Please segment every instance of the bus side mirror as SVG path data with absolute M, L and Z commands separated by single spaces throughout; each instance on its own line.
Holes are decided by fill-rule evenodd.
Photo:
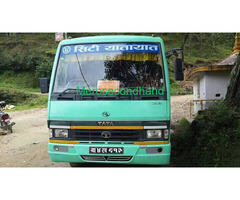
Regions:
M 177 58 L 175 59 L 174 72 L 175 76 L 175 80 L 179 81 L 183 81 L 184 79 L 184 75 L 183 70 L 184 72 L 183 64 L 183 60 L 181 58 Z
M 49 91 L 49 84 L 50 82 L 48 78 L 41 78 L 40 81 L 40 85 L 41 93 L 48 93 Z

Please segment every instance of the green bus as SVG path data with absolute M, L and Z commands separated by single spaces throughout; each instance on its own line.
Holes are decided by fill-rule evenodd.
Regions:
M 89 163 L 99 163 L 165 165 L 170 163 L 171 146 L 170 137 L 170 85 L 167 60 L 163 41 L 160 37 L 140 36 L 98 36 L 69 39 L 61 41 L 58 46 L 53 67 L 50 82 L 46 77 L 40 80 L 41 93 L 49 93 L 48 104 L 47 124 L 50 131 L 50 135 L 48 147 L 51 160 L 55 162 L 69 162 L 72 167 Z M 175 63 L 175 77 L 180 78 L 182 71 L 182 59 L 178 59 Z M 154 92 L 148 93 L 143 91 L 161 90 L 161 93 Z M 100 93 L 104 87 L 108 92 Z

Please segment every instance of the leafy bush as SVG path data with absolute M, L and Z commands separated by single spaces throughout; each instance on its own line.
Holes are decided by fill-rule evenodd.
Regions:
M 38 64 L 36 68 L 36 76 L 39 78 L 47 77 L 50 78 L 53 64 L 53 59 L 47 57 L 43 57 L 43 58 Z
M 53 63 L 53 55 L 47 56 L 44 54 L 35 50 L 32 50 L 27 47 L 23 46 L 21 49 L 21 51 L 17 49 L 18 50 L 14 50 L 10 55 L 2 50 L 4 49 L 0 49 L 0 70 L 3 74 L 6 70 L 10 70 L 18 73 L 21 72 L 34 72 L 38 78 L 43 77 L 50 77 Z
M 9 54 L 5 53 L 4 54 L 2 49 L 0 49 L 0 71 L 1 75 L 5 74 L 7 71 L 9 74 L 8 78 L 9 77 L 10 79 L 18 77 L 19 74 L 21 76 L 26 74 L 27 73 L 32 77 L 28 77 L 24 76 L 19 81 L 20 85 L 23 81 L 22 87 L 38 87 L 39 83 L 39 78 L 46 77 L 50 78 L 53 62 L 53 56 L 47 56 L 36 51 L 31 50 L 27 50 L 23 47 L 23 52 L 19 53 L 17 51 L 13 53 Z M 9 80 L 7 77 L 4 81 L 5 82 Z
M 197 167 L 202 166 L 206 167 L 209 166 L 240 166 L 240 119 L 240 115 L 234 109 L 227 106 L 223 101 L 210 108 L 206 110 L 195 119 L 191 125 L 186 129 L 184 133 L 177 133 L 172 136 L 172 159 L 173 165 L 178 166 L 193 166 Z
M 1 71 L 10 70 L 14 70 L 15 72 L 24 71 L 34 71 L 38 62 L 39 62 L 40 57 L 38 56 L 37 52 L 31 51 L 32 50 L 28 50 L 22 54 L 18 53 L 20 52 L 15 52 L 11 54 L 7 54 L 7 53 L 0 55 L 0 57 L 2 61 L 0 64 L 0 69 Z
M 179 122 L 179 125 L 181 129 L 185 130 L 190 126 L 190 122 L 185 118 L 181 118 Z
M 4 101 L 3 100 L 8 104 L 20 104 L 33 99 L 37 98 L 37 95 L 22 91 L 13 89 L 0 89 L 0 101 Z

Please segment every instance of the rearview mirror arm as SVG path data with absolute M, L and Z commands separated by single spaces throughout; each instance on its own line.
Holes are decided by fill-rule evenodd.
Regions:
M 175 57 L 179 57 L 177 56 L 182 53 L 182 57 L 183 55 L 183 49 L 181 48 L 175 48 L 173 49 L 172 49 L 168 51 L 167 51 L 165 55 L 166 55 L 166 58 L 169 58 L 174 55 Z

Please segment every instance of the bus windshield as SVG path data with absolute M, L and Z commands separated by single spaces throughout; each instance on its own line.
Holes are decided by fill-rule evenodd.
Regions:
M 119 84 L 118 88 L 134 88 L 138 87 L 145 88 L 160 88 L 164 86 L 164 75 L 162 58 L 160 45 L 155 43 L 106 43 L 104 44 L 81 44 L 62 46 L 58 62 L 53 89 L 53 93 L 60 93 L 67 89 L 76 89 L 77 87 L 81 88 L 85 87 L 87 89 L 98 89 L 100 81 L 115 81 Z

